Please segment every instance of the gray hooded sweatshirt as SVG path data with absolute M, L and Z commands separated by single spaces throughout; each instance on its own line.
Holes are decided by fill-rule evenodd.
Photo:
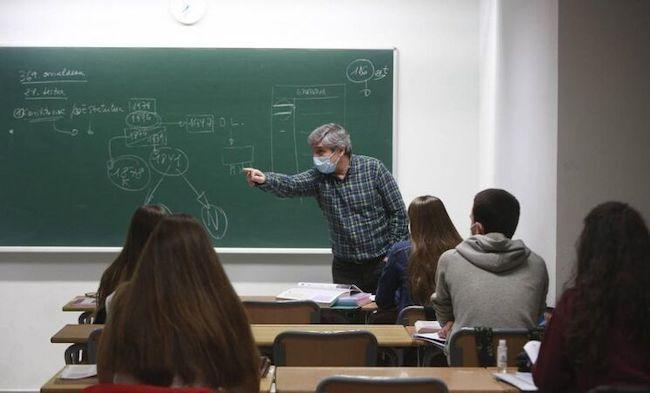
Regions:
M 457 247 L 442 254 L 437 267 L 436 293 L 433 302 L 434 309 L 441 324 L 454 320 L 451 334 L 463 327 L 522 328 L 529 329 L 535 327 L 545 308 L 545 301 L 548 288 L 548 273 L 543 259 L 526 247 L 522 240 L 512 240 L 499 233 L 491 233 L 486 235 L 475 235 L 460 243 Z

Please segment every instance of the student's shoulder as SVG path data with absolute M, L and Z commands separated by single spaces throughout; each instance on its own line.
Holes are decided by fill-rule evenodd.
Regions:
M 385 166 L 382 161 L 376 158 L 368 156 L 363 155 L 359 155 L 353 154 L 352 156 L 358 165 L 368 167 L 374 169 L 378 169 L 384 167 L 385 169 Z
M 539 255 L 533 251 L 531 249 L 529 257 L 528 258 L 528 263 L 529 267 L 537 271 L 541 274 L 547 274 L 547 269 L 546 264 L 543 258 Z
M 452 248 L 442 253 L 439 259 L 438 264 L 438 268 L 445 268 L 449 265 L 464 260 L 462 256 L 457 252 L 456 248 Z

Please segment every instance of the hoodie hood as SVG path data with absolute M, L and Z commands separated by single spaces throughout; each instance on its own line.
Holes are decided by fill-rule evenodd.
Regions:
M 480 268 L 491 272 L 498 273 L 513 269 L 521 265 L 527 259 L 531 252 L 521 240 L 512 240 L 499 233 L 490 233 L 486 235 L 475 235 L 470 237 L 461 243 L 456 248 L 457 252 L 470 262 Z

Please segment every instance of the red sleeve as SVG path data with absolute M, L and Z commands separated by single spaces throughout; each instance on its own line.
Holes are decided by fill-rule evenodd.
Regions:
M 576 384 L 575 375 L 571 364 L 568 355 L 565 335 L 568 317 L 571 315 L 570 310 L 571 302 L 574 296 L 573 290 L 568 290 L 562 297 L 555 309 L 545 333 L 538 358 L 533 370 L 533 379 L 540 392 L 560 392 L 566 390 Z

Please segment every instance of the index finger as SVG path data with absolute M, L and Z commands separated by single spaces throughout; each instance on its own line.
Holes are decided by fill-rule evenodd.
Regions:
M 247 175 L 250 175 L 254 170 L 254 168 L 243 168 L 242 171 L 243 172 Z

